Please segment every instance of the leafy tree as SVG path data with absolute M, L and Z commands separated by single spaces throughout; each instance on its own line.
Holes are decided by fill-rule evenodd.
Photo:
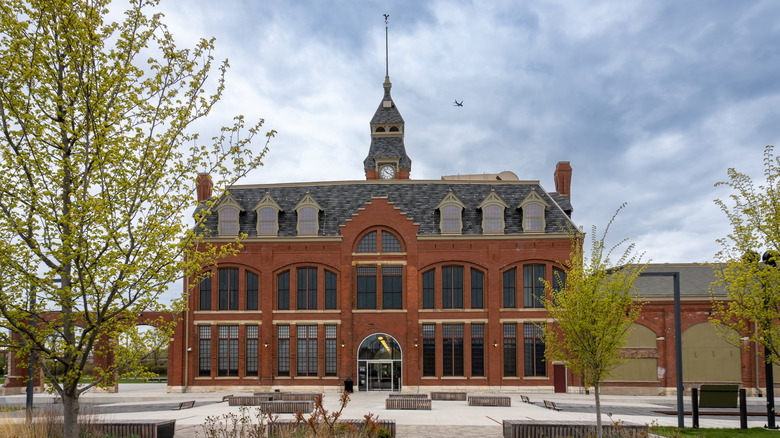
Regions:
M 117 350 L 116 366 L 99 371 L 87 385 L 78 384 L 91 355 L 108 355 L 120 334 L 142 343 L 144 336 L 135 329 L 135 314 L 169 309 L 158 300 L 169 283 L 238 249 L 238 240 L 217 247 L 205 244 L 197 231 L 213 205 L 195 211 L 196 229 L 187 225 L 186 212 L 196 206 L 195 187 L 198 171 L 213 174 L 215 194 L 221 195 L 228 186 L 260 164 L 274 131 L 266 133 L 265 147 L 253 152 L 250 148 L 253 137 L 261 132 L 262 120 L 247 125 L 241 115 L 205 145 L 192 130 L 192 123 L 207 115 L 222 96 L 227 62 L 213 63 L 213 40 L 202 40 L 192 49 L 178 49 L 158 13 L 154 13 L 158 0 L 131 0 L 121 22 L 106 22 L 110 0 L 7 0 L 0 3 L 0 174 L 4 180 L 0 188 L 0 326 L 22 335 L 18 343 L 4 331 L 0 341 L 23 358 L 34 350 L 47 380 L 64 402 L 65 438 L 78 437 L 79 396 L 95 385 L 111 385 L 116 377 L 135 373 L 139 363 Z M 56 364 L 66 373 L 62 384 L 53 379 L 48 363 Z M 171 307 L 181 311 L 183 300 Z M 170 334 L 171 323 L 162 326 Z
M 728 180 L 715 185 L 729 187 L 733 193 L 725 200 L 714 201 L 727 216 L 732 228 L 729 235 L 718 240 L 722 248 L 715 256 L 720 263 L 715 271 L 716 280 L 713 284 L 722 286 L 727 294 L 727 301 L 714 301 L 713 323 L 730 327 L 737 332 L 731 332 L 731 342 L 741 346 L 740 336 L 746 336 L 765 347 L 766 361 L 780 364 L 780 326 L 776 323 L 780 317 L 780 270 L 777 266 L 780 262 L 780 158 L 774 155 L 773 146 L 766 146 L 764 153 L 764 184 L 756 186 L 751 177 L 732 168 L 728 169 Z M 761 257 L 757 251 L 768 252 L 767 263 L 761 263 Z
M 645 267 L 641 254 L 634 253 L 635 244 L 627 245 L 614 265 L 611 256 L 626 243 L 626 238 L 612 247 L 607 247 L 606 240 L 607 232 L 625 203 L 615 213 L 600 238 L 597 238 L 596 227 L 592 227 L 590 258 L 585 257 L 583 247 L 584 235 L 572 231 L 572 250 L 569 260 L 562 263 L 566 269 L 566 279 L 554 278 L 552 282 L 545 282 L 547 291 L 544 301 L 544 306 L 553 322 L 544 326 L 544 333 L 546 348 L 545 354 L 548 361 L 565 361 L 574 374 L 582 376 L 584 386 L 594 388 L 598 436 L 602 436 L 601 426 L 600 385 L 615 367 L 625 360 L 621 353 L 627 337 L 629 327 L 638 317 L 642 304 L 637 298 L 634 282 Z

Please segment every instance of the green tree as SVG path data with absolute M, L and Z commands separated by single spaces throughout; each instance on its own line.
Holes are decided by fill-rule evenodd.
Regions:
M 765 347 L 766 361 L 780 364 L 780 326 L 776 323 L 780 317 L 780 267 L 780 218 L 780 158 L 773 155 L 773 146 L 766 146 L 764 152 L 764 184 L 756 186 L 751 177 L 732 168 L 728 169 L 728 180 L 715 185 L 728 187 L 732 192 L 726 200 L 714 200 L 726 215 L 732 227 L 730 234 L 718 240 L 722 248 L 716 255 L 716 260 L 721 263 L 715 269 L 716 281 L 712 284 L 722 286 L 727 294 L 727 301 L 715 300 L 711 322 L 733 328 L 729 341 L 741 346 L 740 336 L 746 336 Z M 761 255 L 756 251 L 766 252 L 771 256 L 766 263 L 760 263 Z
M 601 425 L 600 384 L 609 376 L 611 371 L 625 360 L 622 354 L 630 326 L 637 318 L 642 306 L 635 291 L 634 282 L 647 265 L 642 260 L 642 254 L 636 254 L 634 244 L 627 245 L 614 265 L 611 256 L 628 242 L 626 238 L 610 248 L 606 245 L 607 232 L 625 203 L 615 213 L 599 239 L 595 227 L 592 228 L 590 258 L 585 257 L 583 247 L 584 237 L 581 233 L 571 232 L 572 248 L 569 260 L 562 263 L 566 270 L 566 279 L 554 278 L 552 282 L 546 282 L 545 308 L 553 322 L 544 326 L 547 361 L 564 361 L 573 373 L 582 377 L 584 386 L 594 388 L 598 435 L 602 436 Z
M 248 125 L 240 116 L 205 143 L 193 131 L 192 123 L 207 115 L 222 96 L 227 62 L 213 63 L 213 40 L 202 40 L 192 49 L 178 49 L 157 12 L 158 0 L 131 0 L 120 22 L 106 21 L 110 0 L 7 0 L 0 3 L 0 173 L 4 181 L 0 189 L 0 326 L 22 335 L 17 343 L 4 331 L 0 340 L 23 358 L 34 350 L 48 382 L 64 401 L 65 438 L 78 437 L 79 396 L 95 385 L 111 385 L 117 376 L 133 374 L 140 364 L 117 350 L 116 366 L 99 372 L 88 385 L 78 385 L 91 355 L 108 355 L 121 334 L 134 343 L 142 343 L 144 334 L 135 329 L 135 316 L 145 311 L 182 310 L 183 300 L 167 308 L 159 299 L 169 283 L 238 250 L 240 240 L 212 247 L 201 241 L 202 220 L 210 213 L 210 202 L 196 211 L 194 229 L 184 216 L 196 206 L 195 188 L 198 171 L 214 175 L 215 195 L 260 164 L 274 131 L 267 132 L 263 147 L 250 150 L 252 138 L 261 133 L 262 120 Z M 53 379 L 48 363 L 56 364 L 66 373 L 62 384 Z M 169 334 L 173 324 L 163 324 Z

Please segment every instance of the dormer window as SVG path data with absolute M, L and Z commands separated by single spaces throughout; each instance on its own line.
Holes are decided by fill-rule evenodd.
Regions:
M 257 223 L 256 228 L 258 236 L 276 236 L 278 233 L 278 216 L 282 209 L 274 200 L 269 193 L 266 193 L 262 199 L 252 210 L 257 212 Z
M 399 132 L 399 128 L 396 126 L 392 126 L 391 128 L 390 126 L 389 132 Z
M 486 197 L 478 207 L 482 210 L 482 226 L 483 234 L 504 234 L 504 210 L 509 207 L 493 189 L 490 194 Z
M 545 209 L 548 205 L 535 190 L 530 192 L 523 202 L 517 207 L 522 209 L 523 224 L 522 224 L 524 232 L 544 232 L 546 224 L 545 217 Z
M 375 131 L 376 132 L 386 132 L 385 128 L 383 127 L 377 127 Z
M 297 227 L 298 235 L 318 235 L 319 227 L 318 215 L 322 208 L 309 193 L 306 193 L 299 203 L 296 205 L 295 210 L 298 216 L 298 225 Z
M 441 202 L 437 206 L 437 208 L 440 212 L 440 229 L 442 234 L 460 234 L 462 231 L 462 225 L 461 214 L 466 205 L 450 190 Z
M 237 236 L 239 233 L 239 216 L 240 212 L 244 211 L 234 198 L 228 194 L 226 194 L 217 206 L 218 218 L 218 228 L 220 236 Z

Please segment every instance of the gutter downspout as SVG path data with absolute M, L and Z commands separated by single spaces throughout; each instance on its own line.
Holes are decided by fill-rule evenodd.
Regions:
M 184 353 L 184 378 L 183 393 L 187 393 L 188 389 L 189 376 L 188 372 L 189 356 L 189 327 L 189 293 L 187 292 L 189 289 L 188 285 L 189 281 L 189 277 L 185 275 L 184 280 L 185 293 L 187 297 L 187 307 L 185 310 L 185 343 L 183 347 Z

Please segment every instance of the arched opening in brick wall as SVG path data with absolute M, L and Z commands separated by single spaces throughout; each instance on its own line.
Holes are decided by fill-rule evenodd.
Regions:
M 361 343 L 358 349 L 358 391 L 400 391 L 402 379 L 402 352 L 399 344 L 393 337 L 383 333 L 376 333 L 365 338 Z

